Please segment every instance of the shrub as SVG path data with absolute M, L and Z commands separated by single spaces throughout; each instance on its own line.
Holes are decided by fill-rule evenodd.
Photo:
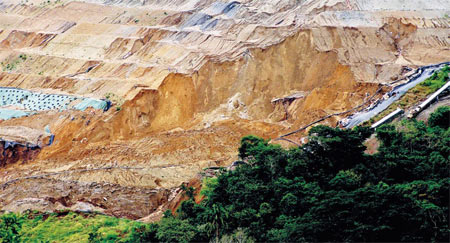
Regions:
M 436 111 L 431 114 L 428 120 L 428 122 L 429 126 L 434 127 L 438 126 L 444 129 L 447 129 L 450 125 L 450 107 L 448 106 L 440 106 Z
M 196 233 L 195 227 L 189 224 L 187 220 L 182 220 L 175 218 L 163 218 L 159 224 L 158 232 L 156 234 L 157 238 L 162 242 L 187 242 L 191 241 L 194 237 Z
M 20 237 L 19 233 L 22 227 L 22 219 L 20 215 L 17 215 L 12 213 L 8 213 L 0 216 L 0 242 L 19 242 Z

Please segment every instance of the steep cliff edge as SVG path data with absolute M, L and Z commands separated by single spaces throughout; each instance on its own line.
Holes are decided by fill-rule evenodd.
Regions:
M 48 124 L 55 136 L 55 142 L 41 151 L 25 164 L 16 164 L 0 168 L 0 183 L 33 175 L 46 175 L 37 188 L 30 182 L 19 181 L 6 185 L 3 192 L 16 194 L 0 201 L 0 207 L 15 209 L 20 198 L 45 198 L 47 188 L 62 187 L 72 183 L 99 183 L 92 187 L 81 187 L 85 190 L 98 190 L 100 196 L 110 189 L 94 189 L 108 183 L 120 187 L 156 189 L 163 191 L 164 202 L 168 201 L 168 190 L 192 178 L 204 167 L 229 164 L 235 159 L 239 138 L 250 133 L 268 138 L 276 137 L 326 115 L 350 109 L 364 102 L 384 85 L 387 91 L 390 83 L 402 78 L 411 68 L 446 61 L 450 55 L 450 28 L 448 0 L 421 1 L 381 0 L 235 1 L 183 0 L 147 1 L 46 1 L 32 0 L 19 4 L 15 1 L 5 0 L 0 5 L 0 58 L 1 62 L 0 85 L 40 91 L 73 94 L 101 99 L 111 93 L 125 102 L 106 112 L 89 109 L 85 111 L 45 111 L 35 115 L 0 122 L 0 126 L 25 126 L 43 130 Z M 114 214 L 136 218 L 146 216 L 150 211 L 130 213 L 131 207 L 125 206 Z M 144 207 L 143 201 L 127 193 L 122 197 L 135 202 L 136 207 Z M 335 126 L 341 116 L 324 121 Z M 69 206 L 83 198 L 75 198 Z M 109 203 L 104 208 L 108 212 Z

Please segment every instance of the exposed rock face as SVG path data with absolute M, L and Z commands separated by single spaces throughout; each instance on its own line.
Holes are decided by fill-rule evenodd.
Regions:
M 10 185 L 2 193 L 16 194 L 7 201 L 0 199 L 0 208 L 25 198 L 58 198 L 59 190 L 50 193 L 50 189 L 72 183 L 100 183 L 99 195 L 108 194 L 102 183 L 111 183 L 118 187 L 149 188 L 165 188 L 164 193 L 195 176 L 203 167 L 228 164 L 235 159 L 240 137 L 251 133 L 270 139 L 326 115 L 347 110 L 364 102 L 384 85 L 405 76 L 409 68 L 446 61 L 450 55 L 449 0 L 306 0 L 300 1 L 286 0 L 270 1 L 266 0 L 220 1 L 203 0 L 123 1 L 92 0 L 81 2 L 67 0 L 55 1 L 31 0 L 21 3 L 14 0 L 4 0 L 0 5 L 0 86 L 74 94 L 100 99 L 110 93 L 126 101 L 121 107 L 104 113 L 98 110 L 57 112 L 47 111 L 31 116 L 0 122 L 0 126 L 26 126 L 42 130 L 48 124 L 56 137 L 55 144 L 42 150 L 32 163 L 9 166 L 0 170 L 8 175 L 0 178 L 2 182 L 31 175 L 50 174 L 55 171 L 72 171 L 64 174 L 48 175 L 42 185 L 34 188 L 35 196 L 16 192 L 30 189 L 25 179 Z M 134 213 L 131 207 L 118 203 L 101 207 L 107 212 L 120 211 L 119 215 L 135 218 L 151 213 L 155 207 Z M 126 193 L 122 195 L 137 207 L 146 207 L 141 199 Z M 116 165 L 115 171 L 84 171 L 79 169 L 100 168 Z M 71 199 L 69 207 L 90 197 L 85 194 Z M 335 125 L 340 116 L 325 120 L 328 125 Z M 163 203 L 156 194 L 150 194 L 152 202 Z M 129 171 L 125 166 L 143 168 Z M 47 204 L 50 209 L 56 207 L 54 202 Z
M 46 211 L 69 209 L 76 211 L 94 211 L 101 212 L 119 217 L 125 217 L 133 219 L 141 218 L 152 213 L 162 204 L 167 202 L 169 194 L 167 190 L 163 190 L 144 188 L 138 188 L 124 187 L 107 183 L 83 183 L 68 180 L 46 179 L 38 177 L 15 181 L 0 185 L 0 201 L 3 210 L 10 211 L 23 211 L 28 209 Z
M 41 149 L 39 147 L 35 146 L 30 147 L 30 146 L 15 143 L 15 142 L 4 141 L 0 141 L 0 167 L 3 167 L 9 164 L 20 162 L 26 163 L 27 161 L 31 161 L 35 159 L 39 153 Z
M 3 167 L 9 164 L 13 164 L 18 162 L 25 163 L 29 161 L 32 161 L 37 158 L 38 155 L 42 148 L 50 144 L 52 138 L 52 134 L 42 131 L 22 126 L 2 126 L 0 129 L 0 167 Z

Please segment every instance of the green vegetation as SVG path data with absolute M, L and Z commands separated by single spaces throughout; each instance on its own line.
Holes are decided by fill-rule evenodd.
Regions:
M 62 4 L 62 1 L 60 0 L 56 0 L 52 2 L 51 0 L 45 0 L 39 4 L 41 6 L 39 7 L 44 7 L 52 5 Z
M 0 64 L 2 67 L 2 71 L 11 71 L 15 70 L 20 63 L 24 61 L 26 61 L 27 57 L 25 54 L 20 54 L 19 57 L 10 62 L 6 63 L 2 62 Z
M 16 214 L 10 213 L 0 216 L 0 242 L 136 242 L 146 237 L 143 231 L 148 232 L 151 226 L 129 220 L 116 218 L 102 215 L 88 214 L 79 214 L 64 211 L 57 213 L 44 213 L 30 212 L 23 214 Z
M 423 122 L 408 120 L 382 126 L 376 130 L 376 136 L 380 143 L 377 154 L 367 155 L 363 143 L 374 132 L 367 127 L 357 127 L 351 130 L 343 130 L 320 125 L 310 129 L 309 142 L 301 147 L 287 150 L 255 136 L 247 136 L 242 139 L 238 154 L 245 163 L 232 171 L 221 171 L 216 178 L 203 179 L 204 186 L 201 193 L 205 198 L 200 204 L 194 202 L 194 189 L 183 185 L 182 190 L 189 199 L 181 204 L 174 216 L 171 211 L 165 211 L 162 221 L 152 224 L 146 224 L 104 216 L 69 213 L 49 214 L 30 213 L 21 215 L 7 214 L 0 217 L 0 236 L 3 242 L 36 242 L 42 240 L 53 242 L 211 242 L 252 242 L 256 241 L 299 242 L 399 241 L 422 242 L 448 241 L 449 235 L 449 185 L 450 130 L 448 120 L 450 109 L 446 107 L 439 109 L 431 115 L 428 125 Z
M 434 122 L 430 121 L 428 126 L 423 122 L 405 120 L 394 125 L 385 125 L 376 130 L 376 135 L 381 144 L 376 154 L 372 155 L 365 154 L 363 143 L 373 132 L 366 127 L 358 127 L 352 130 L 344 130 L 321 126 L 313 127 L 309 133 L 310 142 L 300 148 L 286 150 L 254 136 L 243 137 L 239 151 L 240 157 L 249 164 L 239 166 L 235 171 L 224 172 L 215 179 L 207 179 L 202 194 L 207 197 L 198 205 L 192 200 L 183 201 L 176 217 L 169 216 L 166 220 L 180 220 L 189 223 L 182 226 L 183 232 L 190 229 L 186 226 L 194 226 L 190 241 L 207 241 L 213 239 L 226 240 L 243 234 L 246 239 L 260 241 L 306 242 L 311 241 L 446 241 L 449 236 L 449 168 L 450 134 L 449 123 L 442 120 L 448 113 L 448 108 L 441 108 L 432 115 Z
M 430 115 L 429 121 L 429 125 L 432 126 L 438 126 L 445 129 L 450 123 L 450 107 L 448 106 L 441 106 L 443 107 L 439 107 L 435 112 Z
M 123 98 L 122 98 L 115 94 L 110 92 L 106 93 L 105 93 L 104 97 L 106 98 L 104 99 L 110 100 L 116 107 L 116 111 L 120 111 L 124 102 Z
M 26 61 L 27 59 L 27 55 L 25 54 L 20 54 L 19 57 L 19 59 L 23 60 L 21 61 Z
M 398 100 L 393 103 L 385 110 L 374 117 L 364 124 L 365 125 L 369 126 L 376 122 L 380 120 L 384 117 L 398 108 L 404 109 L 408 109 L 410 108 L 424 99 L 429 95 L 433 93 L 443 86 L 449 79 L 450 68 L 447 64 L 439 71 L 434 72 L 432 76 L 427 79 L 423 82 L 408 91 Z
M 9 72 L 15 70 L 19 64 L 26 61 L 28 57 L 26 54 L 20 54 L 18 57 L 11 61 L 7 63 L 1 62 L 0 65 L 2 66 L 2 70 L 3 72 L 7 71 Z

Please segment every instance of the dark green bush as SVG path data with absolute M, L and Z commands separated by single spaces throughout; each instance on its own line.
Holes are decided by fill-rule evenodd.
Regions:
M 450 107 L 448 106 L 441 106 L 443 107 L 439 107 L 436 111 L 431 114 L 429 118 L 428 123 L 431 127 L 435 127 L 438 126 L 445 129 L 445 128 L 449 127 L 450 123 Z
M 0 216 L 0 242 L 19 242 L 20 237 L 20 233 L 22 226 L 22 222 L 23 220 L 21 216 L 11 213 L 7 213 L 9 214 L 4 214 Z

